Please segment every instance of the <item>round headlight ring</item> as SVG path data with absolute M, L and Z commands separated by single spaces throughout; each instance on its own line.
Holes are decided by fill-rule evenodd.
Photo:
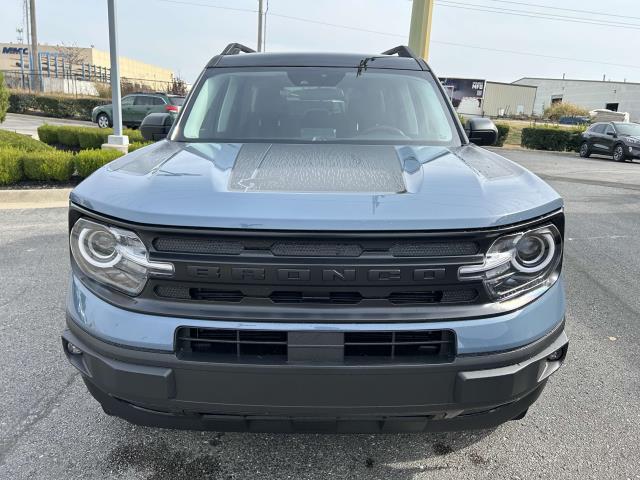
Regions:
M 119 262 L 121 258 L 121 254 L 117 248 L 117 239 L 112 233 L 107 230 L 84 228 L 80 233 L 78 237 L 78 248 L 85 261 L 98 268 L 108 268 L 113 266 Z M 113 252 L 106 254 L 97 251 L 93 242 L 98 239 L 97 235 L 107 235 L 112 237 L 113 241 Z
M 554 236 L 551 232 L 533 232 L 531 233 L 526 233 L 520 238 L 516 244 L 512 264 L 518 271 L 525 273 L 536 273 L 545 269 L 555 257 L 556 247 Z M 518 250 L 518 244 L 531 238 L 535 239 L 538 243 L 540 247 L 540 253 L 530 260 L 526 260 L 522 258 Z

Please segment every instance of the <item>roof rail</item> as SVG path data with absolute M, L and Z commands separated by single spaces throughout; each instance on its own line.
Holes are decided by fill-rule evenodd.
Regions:
M 416 55 L 413 52 L 408 46 L 401 45 L 382 52 L 382 55 L 397 55 L 400 57 L 405 57 L 410 58 L 417 59 Z
M 236 55 L 240 53 L 256 53 L 254 50 L 242 44 L 238 43 L 229 43 L 222 52 L 221 55 Z

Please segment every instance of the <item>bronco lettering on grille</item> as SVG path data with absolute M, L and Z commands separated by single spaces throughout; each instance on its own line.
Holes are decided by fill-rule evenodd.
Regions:
M 308 283 L 325 284 L 374 283 L 387 284 L 396 282 L 413 283 L 425 283 L 443 281 L 446 277 L 446 268 L 389 268 L 351 267 L 347 268 L 322 266 L 307 268 L 281 268 L 274 266 L 265 267 L 208 265 L 187 265 L 186 270 L 187 277 L 219 281 L 258 283 L 271 282 L 289 282 L 301 284 Z

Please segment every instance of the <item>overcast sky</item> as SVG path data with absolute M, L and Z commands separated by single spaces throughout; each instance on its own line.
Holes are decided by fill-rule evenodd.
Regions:
M 602 79 L 603 74 L 613 80 L 640 81 L 640 0 L 514 0 L 510 3 L 491 0 L 436 0 L 432 34 L 432 50 L 429 62 L 438 75 L 467 77 L 511 82 L 524 76 L 556 77 Z M 257 0 L 118 0 L 119 39 L 121 55 L 172 69 L 191 83 L 207 60 L 231 42 L 240 42 L 255 47 L 257 14 L 247 11 L 238 11 L 197 5 L 253 10 L 257 8 Z M 267 18 L 267 51 L 306 51 L 319 50 L 375 53 L 408 41 L 411 0 L 269 0 L 269 14 Z M 107 0 L 36 0 L 39 39 L 41 43 L 87 46 L 108 50 Z M 0 17 L 1 41 L 16 41 L 15 29 L 23 24 L 22 0 L 3 0 L 3 13 Z M 626 25 L 608 26 L 534 18 L 537 11 L 585 22 L 604 21 Z M 341 28 L 285 18 L 281 15 L 349 26 L 354 29 Z M 487 7 L 517 14 L 513 15 L 476 11 Z M 490 49 L 566 58 L 558 59 L 494 51 Z M 596 16 L 586 11 L 606 11 L 612 16 Z M 544 9 L 535 5 L 545 5 L 555 9 Z M 370 33 L 358 29 L 380 32 Z M 584 62 L 569 59 L 589 60 Z

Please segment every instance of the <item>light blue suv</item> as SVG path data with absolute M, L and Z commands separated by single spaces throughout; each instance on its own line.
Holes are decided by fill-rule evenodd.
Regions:
M 72 191 L 69 221 L 72 270 L 62 347 L 105 412 L 141 425 L 210 430 L 309 432 L 409 432 L 487 428 L 524 416 L 566 356 L 568 343 L 564 328 L 565 300 L 562 271 L 564 223 L 563 201 L 551 187 L 523 168 L 477 145 L 494 143 L 497 133 L 489 119 L 471 119 L 463 129 L 434 72 L 404 46 L 376 55 L 334 54 L 259 54 L 235 43 L 208 63 L 174 124 L 171 114 L 150 114 L 140 128 L 147 139 L 166 138 L 101 168 Z

